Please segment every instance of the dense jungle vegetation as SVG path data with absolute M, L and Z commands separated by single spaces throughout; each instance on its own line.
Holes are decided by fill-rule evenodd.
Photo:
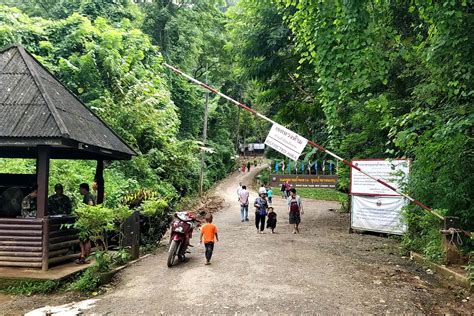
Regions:
M 161 65 L 165 61 L 209 83 L 346 158 L 375 158 L 408 157 L 413 160 L 410 179 L 405 189 L 415 198 L 447 215 L 459 216 L 465 230 L 474 231 L 473 185 L 474 181 L 472 136 L 474 116 L 474 2 L 470 0 L 442 0 L 381 1 L 257 0 L 224 1 L 214 0 L 158 0 L 150 1 L 108 0 L 14 1 L 2 0 L 0 8 L 0 46 L 22 43 L 93 110 L 115 129 L 140 154 L 130 162 L 114 162 L 107 166 L 106 181 L 109 206 L 116 206 L 124 194 L 142 189 L 155 191 L 168 202 L 198 191 L 199 153 L 204 107 L 203 91 L 171 73 Z M 255 141 L 264 139 L 268 127 L 224 101 L 211 96 L 208 145 L 215 152 L 207 156 L 205 184 L 207 188 L 234 168 L 237 140 Z M 410 206 L 405 213 L 410 228 L 404 239 L 404 246 L 424 253 L 433 259 L 440 259 L 441 251 L 438 220 L 415 206 Z M 53 164 L 53 182 L 62 181 L 69 191 L 75 190 L 78 183 L 92 179 L 93 165 L 87 162 L 60 162 Z M 2 168 L 19 171 L 33 169 L 35 163 L 3 161 Z M 347 191 L 348 170 L 341 167 L 338 171 L 341 176 L 340 191 Z M 309 152 L 309 156 L 326 159 L 320 152 Z

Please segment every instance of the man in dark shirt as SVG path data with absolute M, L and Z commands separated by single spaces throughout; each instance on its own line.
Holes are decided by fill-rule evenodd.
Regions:
M 76 263 L 81 264 L 85 264 L 90 262 L 86 259 L 88 258 L 91 252 L 91 242 L 89 238 L 90 237 L 82 237 L 84 238 L 80 238 L 80 245 L 81 253 L 80 258 L 76 260 Z M 80 189 L 80 194 L 83 195 L 83 203 L 90 206 L 95 206 L 95 200 L 93 196 L 90 192 L 89 184 L 85 183 L 81 183 L 80 186 L 79 191 Z
M 26 196 L 22 201 L 21 208 L 21 217 L 26 218 L 36 218 L 37 208 L 37 202 L 38 186 L 34 185 L 31 190 L 31 193 Z
M 48 211 L 50 215 L 58 215 L 65 214 L 69 215 L 72 211 L 72 204 L 70 198 L 63 193 L 63 186 L 60 184 L 56 184 L 55 187 L 55 194 L 50 196 L 48 199 Z
M 95 202 L 94 196 L 90 193 L 90 189 L 88 184 L 87 183 L 84 183 L 80 184 L 80 194 L 83 195 L 83 203 L 91 206 L 95 206 L 96 203 Z

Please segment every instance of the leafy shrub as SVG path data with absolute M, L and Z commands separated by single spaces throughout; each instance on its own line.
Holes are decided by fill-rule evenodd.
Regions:
M 100 277 L 98 273 L 99 269 L 98 265 L 93 265 L 87 269 L 76 279 L 69 285 L 68 289 L 74 291 L 78 291 L 84 293 L 92 292 L 97 289 L 100 285 Z
M 149 245 L 153 246 L 157 244 L 161 239 L 165 233 L 171 221 L 170 210 L 163 200 L 152 200 L 150 201 L 145 201 L 140 208 L 142 217 L 140 217 L 141 223 L 140 227 L 141 243 L 143 245 Z
M 131 260 L 131 256 L 128 250 L 123 248 L 111 253 L 112 257 L 112 260 L 114 264 L 120 266 L 125 264 Z
M 421 253 L 428 259 L 434 262 L 441 263 L 445 258 L 442 245 L 442 236 L 439 231 L 441 228 L 441 221 L 436 217 L 412 206 L 408 206 L 403 213 L 404 220 L 407 225 L 407 231 L 402 240 L 402 246 L 406 249 L 415 251 Z M 447 211 L 444 210 L 436 210 L 438 213 L 443 214 Z
M 133 213 L 127 206 L 121 206 L 114 209 L 108 208 L 102 205 L 92 206 L 84 204 L 80 204 L 73 213 L 78 217 L 76 221 L 73 225 L 73 227 L 79 230 L 79 237 L 82 239 L 91 239 L 96 245 L 103 246 L 106 251 L 108 247 L 107 238 L 107 233 L 112 232 L 120 232 L 123 224 L 128 217 Z
M 261 173 L 257 176 L 262 184 L 266 184 L 270 182 L 270 171 L 267 169 L 264 170 L 263 169 Z
M 116 257 L 108 252 L 104 251 L 97 251 L 94 256 L 95 256 L 95 264 L 87 269 L 71 283 L 69 284 L 68 289 L 74 291 L 78 291 L 84 293 L 88 293 L 93 291 L 97 289 L 101 284 L 101 274 L 107 273 L 111 270 L 113 266 L 123 264 L 122 261 L 125 258 L 123 252 L 120 256 L 120 260 L 116 260 Z
M 348 213 L 350 210 L 350 196 L 347 194 L 342 195 L 342 193 L 339 197 L 339 201 L 341 205 L 340 212 L 344 213 Z
M 140 212 L 143 216 L 148 217 L 158 216 L 163 215 L 168 207 L 168 203 L 163 199 L 154 199 L 150 200 L 147 200 L 143 202 L 140 206 Z

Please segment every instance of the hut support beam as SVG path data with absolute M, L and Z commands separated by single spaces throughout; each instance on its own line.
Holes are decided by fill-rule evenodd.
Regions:
M 38 187 L 37 206 L 37 218 L 42 218 L 47 215 L 48 188 L 48 183 L 50 159 L 50 146 L 38 146 L 37 171 L 37 183 Z
M 97 186 L 97 204 L 102 204 L 104 200 L 105 183 L 103 174 L 104 170 L 104 161 L 102 160 L 97 160 L 95 179 Z
M 43 218 L 42 245 L 42 270 L 46 272 L 49 268 L 49 241 L 50 225 L 49 220 L 47 217 Z

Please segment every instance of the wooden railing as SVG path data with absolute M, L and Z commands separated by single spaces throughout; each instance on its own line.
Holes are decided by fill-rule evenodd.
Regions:
M 12 219 L 0 218 L 0 266 L 33 267 L 38 268 L 42 268 L 43 249 L 42 245 L 43 233 L 43 219 Z
M 50 266 L 77 258 L 79 255 L 77 245 L 79 244 L 78 231 L 67 225 L 74 223 L 74 217 L 62 217 L 54 218 L 44 217 L 46 218 L 30 219 L 0 218 L 0 266 L 40 268 L 47 270 Z
M 79 251 L 72 251 L 76 249 L 79 242 L 77 230 L 69 226 L 74 223 L 75 217 L 61 217 L 59 218 L 48 218 L 48 242 L 49 246 L 48 251 L 48 265 L 53 265 L 74 259 L 79 257 Z

